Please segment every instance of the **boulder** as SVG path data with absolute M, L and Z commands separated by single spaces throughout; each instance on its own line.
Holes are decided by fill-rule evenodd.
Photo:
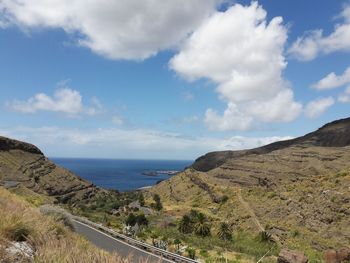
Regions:
M 279 263 L 307 263 L 308 261 L 308 260 L 304 253 L 298 251 L 286 249 L 282 249 L 280 253 L 279 254 L 277 261 Z
M 338 250 L 333 250 L 331 249 L 326 251 L 324 257 L 326 263 L 338 263 L 350 261 L 350 248 L 342 248 Z

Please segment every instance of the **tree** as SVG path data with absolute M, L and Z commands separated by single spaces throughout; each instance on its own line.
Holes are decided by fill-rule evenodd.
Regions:
M 159 195 L 157 194 L 156 193 L 153 197 L 153 198 L 155 202 L 154 206 L 157 211 L 163 210 L 161 209 L 163 208 L 162 205 L 161 200 Z
M 181 233 L 188 234 L 193 232 L 193 227 L 192 222 L 190 216 L 186 215 L 184 215 L 180 221 L 179 224 L 178 229 Z
M 138 199 L 140 206 L 144 206 L 145 205 L 145 201 L 144 196 L 141 192 L 138 198 Z
M 220 223 L 218 232 L 217 234 L 220 239 L 224 241 L 227 241 L 232 240 L 232 229 L 231 225 L 225 222 L 221 222 L 223 223 Z
M 211 228 L 210 224 L 209 224 L 206 216 L 202 213 L 198 213 L 197 218 L 197 220 L 195 224 L 195 233 L 200 236 L 204 237 L 212 235 L 211 234 Z
M 126 225 L 133 226 L 137 223 L 137 219 L 135 215 L 132 213 L 130 213 L 127 218 L 125 222 Z
M 141 214 L 136 217 L 136 222 L 139 224 L 137 225 L 143 226 L 141 225 L 146 226 L 148 225 L 148 221 L 144 214 Z
M 219 228 L 218 233 L 217 233 L 219 238 L 224 241 L 228 241 L 232 240 L 232 229 L 231 225 L 225 222 L 221 222 Z M 227 258 L 225 254 L 225 262 L 227 262 Z M 226 251 L 226 248 L 225 249 Z
M 272 236 L 269 232 L 265 231 L 261 231 L 259 235 L 260 237 L 261 242 L 269 242 L 273 243 L 275 242 Z

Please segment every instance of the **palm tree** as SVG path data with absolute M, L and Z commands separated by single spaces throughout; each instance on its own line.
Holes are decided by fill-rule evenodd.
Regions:
M 223 223 L 220 223 L 219 229 L 217 234 L 220 239 L 224 241 L 228 241 L 232 240 L 232 229 L 231 225 L 225 222 L 221 222 Z
M 195 224 L 195 233 L 200 236 L 207 237 L 205 236 L 210 236 L 211 232 L 211 227 L 209 223 L 206 221 L 208 221 L 206 216 L 202 213 L 198 213 Z
M 217 233 L 219 238 L 224 241 L 228 241 L 232 240 L 232 229 L 231 225 L 225 222 L 221 222 L 219 228 L 218 233 Z M 227 263 L 227 258 L 225 254 L 225 262 Z M 225 251 L 227 251 L 226 249 L 225 247 Z
M 192 224 L 191 219 L 188 215 L 184 215 L 180 221 L 179 224 L 178 229 L 181 233 L 188 234 L 193 232 L 193 228 Z
M 260 234 L 260 240 L 263 242 L 269 242 L 273 243 L 275 242 L 273 237 L 269 232 L 265 231 L 261 231 Z

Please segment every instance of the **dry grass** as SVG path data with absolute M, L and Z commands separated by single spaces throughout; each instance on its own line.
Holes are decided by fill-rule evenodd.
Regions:
M 41 214 L 38 209 L 34 208 L 27 202 L 23 200 L 1 187 L 0 189 L 0 262 L 12 262 L 8 257 L 4 248 L 14 241 L 28 241 L 35 250 L 35 257 L 34 261 L 40 263 L 48 263 L 53 262 L 57 263 L 64 262 L 108 262 L 129 263 L 134 262 L 131 257 L 124 259 L 115 254 L 113 255 L 97 248 L 83 238 L 72 232 L 65 226 L 61 222 L 57 222 L 53 217 Z

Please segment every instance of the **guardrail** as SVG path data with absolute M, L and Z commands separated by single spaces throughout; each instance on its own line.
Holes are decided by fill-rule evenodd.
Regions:
M 100 224 L 94 223 L 87 219 L 75 216 L 71 216 L 73 220 L 90 226 L 98 230 L 100 230 L 114 237 L 131 245 L 167 259 L 173 260 L 174 262 L 185 263 L 198 263 L 200 262 L 180 255 L 175 253 L 164 250 L 146 243 L 132 238 L 117 232 Z

